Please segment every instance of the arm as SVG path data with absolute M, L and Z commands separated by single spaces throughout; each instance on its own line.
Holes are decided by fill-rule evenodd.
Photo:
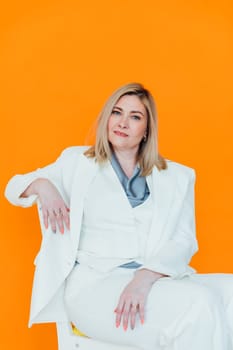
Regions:
M 56 227 L 58 226 L 60 233 L 64 234 L 64 223 L 68 229 L 70 228 L 69 209 L 66 205 L 61 195 L 55 186 L 48 179 L 44 178 L 40 178 L 33 181 L 26 189 L 21 195 L 20 197 L 25 198 L 32 196 L 38 197 L 40 203 L 40 207 L 42 211 L 43 220 L 46 230 L 50 224 L 53 232 L 56 233 Z
M 65 150 L 55 162 L 43 168 L 38 169 L 29 173 L 21 175 L 15 175 L 8 183 L 5 192 L 6 198 L 14 205 L 25 207 L 32 206 L 39 198 L 43 214 L 44 222 L 47 227 L 49 221 L 54 231 L 57 222 L 61 232 L 63 231 L 63 221 L 68 228 L 69 224 L 68 209 L 69 204 L 70 190 L 69 186 L 71 186 L 74 167 L 75 167 L 77 155 L 83 151 L 83 147 L 73 147 Z M 66 184 L 64 179 L 64 177 L 66 180 Z
M 10 203 L 17 206 L 28 207 L 34 204 L 38 197 L 35 191 L 30 191 L 22 195 L 26 190 L 35 180 L 40 179 L 47 179 L 54 184 L 58 184 L 62 185 L 62 166 L 66 151 L 64 151 L 58 159 L 53 163 L 49 165 L 42 168 L 38 168 L 37 170 L 24 174 L 16 175 L 11 178 L 8 183 L 5 190 L 5 195 Z
M 77 163 L 76 161 L 78 156 L 84 152 L 89 146 L 73 146 L 75 147 L 70 147 L 64 150 L 55 162 L 49 165 L 31 172 L 21 175 L 16 175 L 11 178 L 8 183 L 5 190 L 5 195 L 9 202 L 14 205 L 24 207 L 28 207 L 34 204 L 37 200 L 37 196 L 33 194 L 25 198 L 21 196 L 28 186 L 35 180 L 39 178 L 45 178 L 50 180 L 60 191 L 65 198 L 65 201 L 68 202 L 70 190 L 65 185 L 63 179 L 66 178 L 66 183 L 68 183 L 71 188 L 73 174 Z
M 142 325 L 144 322 L 144 314 L 146 301 L 149 293 L 154 283 L 159 279 L 165 276 L 165 275 L 143 268 L 144 269 L 137 270 L 134 277 L 130 283 L 126 286 L 120 296 L 117 307 L 114 311 L 116 314 L 116 318 L 115 323 L 117 328 L 122 324 L 124 330 L 126 331 L 128 327 L 128 323 L 130 322 L 131 329 L 135 329 L 136 317 L 138 312 L 141 323 Z

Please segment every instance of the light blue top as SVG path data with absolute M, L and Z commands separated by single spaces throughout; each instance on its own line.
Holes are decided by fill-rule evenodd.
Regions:
M 121 167 L 121 166 L 115 154 L 113 153 L 112 152 L 111 164 L 119 179 L 122 185 L 130 203 L 133 208 L 143 203 L 148 197 L 150 193 L 149 190 L 146 180 L 145 176 L 140 176 L 140 168 L 136 165 L 133 174 L 131 178 L 128 178 Z

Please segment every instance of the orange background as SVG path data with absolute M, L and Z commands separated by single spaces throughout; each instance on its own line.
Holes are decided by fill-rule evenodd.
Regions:
M 53 325 L 34 326 L 30 331 L 27 327 L 34 257 L 39 247 L 40 234 L 35 207 L 25 210 L 11 206 L 3 197 L 4 186 L 13 174 L 26 172 L 53 161 L 65 147 L 85 143 L 88 132 L 105 100 L 115 88 L 127 82 L 136 81 L 144 83 L 154 94 L 158 106 L 160 151 L 164 156 L 195 168 L 197 173 L 196 198 L 197 231 L 201 251 L 193 258 L 193 266 L 201 272 L 211 272 L 218 271 L 233 272 L 233 259 L 232 255 L 233 239 L 232 230 L 233 204 L 233 139 L 232 132 L 233 30 L 232 1 L 207 1 L 203 0 L 177 1 L 133 0 L 65 1 L 53 0 L 15 1 L 9 0 L 0 11 L 0 56 L 1 170 L 1 237 L 0 268 L 1 278 L 0 301 L 0 349 L 56 349 L 56 339 Z

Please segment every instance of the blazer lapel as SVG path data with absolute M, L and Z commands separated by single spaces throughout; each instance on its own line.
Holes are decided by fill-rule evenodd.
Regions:
M 175 188 L 174 183 L 170 174 L 168 170 L 162 170 L 160 171 L 155 167 L 152 174 L 151 189 L 151 193 L 154 204 L 154 213 L 150 231 L 148 237 L 146 248 L 146 259 L 153 253 L 154 254 L 159 249 L 161 242 L 164 238 L 164 230 L 170 210 L 172 206 L 173 200 L 175 196 Z

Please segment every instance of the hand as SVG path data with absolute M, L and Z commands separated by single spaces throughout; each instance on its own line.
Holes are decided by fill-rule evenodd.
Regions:
M 55 233 L 58 226 L 60 233 L 64 234 L 64 223 L 68 229 L 70 229 L 69 210 L 59 192 L 55 186 L 47 179 L 41 178 L 43 179 L 38 179 L 33 182 L 28 187 L 21 196 L 26 197 L 32 194 L 37 194 L 39 198 L 41 206 L 44 224 L 47 229 L 50 223 L 53 232 Z
M 140 320 L 143 325 L 144 321 L 144 315 L 146 300 L 154 282 L 165 275 L 146 269 L 142 269 L 135 272 L 135 276 L 131 282 L 126 286 L 120 296 L 118 304 L 114 311 L 116 314 L 116 327 L 119 327 L 122 321 L 124 330 L 126 331 L 128 327 L 128 323 L 130 322 L 131 329 L 135 329 L 136 317 L 138 313 Z

